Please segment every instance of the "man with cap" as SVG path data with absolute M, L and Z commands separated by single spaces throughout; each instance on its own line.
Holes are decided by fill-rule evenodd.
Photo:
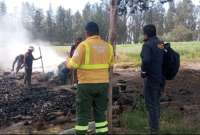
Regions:
M 159 130 L 160 109 L 160 99 L 161 93 L 164 89 L 165 82 L 165 78 L 163 74 L 163 62 L 164 48 L 160 40 L 157 36 L 156 32 L 156 28 L 154 25 L 150 24 L 145 26 L 144 26 L 143 30 L 144 36 L 144 43 L 141 54 L 142 61 L 141 70 L 142 70 L 141 75 L 143 79 L 144 77 L 144 93 L 145 103 L 148 111 L 149 117 L 149 122 L 151 134 L 158 134 Z
M 28 50 L 25 55 L 24 57 L 24 61 L 25 73 L 24 82 L 25 86 L 30 87 L 31 86 L 31 82 L 32 70 L 32 65 L 34 60 L 36 60 L 41 59 L 41 55 L 39 58 L 34 58 L 34 56 L 32 54 L 34 50 L 34 47 L 30 46 L 28 49 Z
M 76 49 L 72 57 L 67 64 L 68 68 L 72 68 L 77 69 L 78 83 L 78 88 L 76 98 L 76 110 L 77 116 L 76 114 L 77 122 L 75 128 L 77 134 L 86 134 L 88 129 L 88 122 L 92 120 L 93 117 L 95 122 L 96 128 L 96 134 L 108 134 L 108 123 L 106 119 L 106 115 L 108 97 L 109 75 L 109 69 L 113 64 L 114 59 L 113 52 L 113 47 L 102 39 L 99 35 L 99 29 L 98 25 L 94 22 L 90 22 L 86 25 L 85 30 L 86 36 L 86 40 L 80 43 Z

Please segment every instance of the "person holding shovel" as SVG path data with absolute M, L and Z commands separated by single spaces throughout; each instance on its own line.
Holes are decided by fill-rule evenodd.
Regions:
M 34 58 L 34 56 L 32 54 L 34 50 L 34 47 L 30 46 L 28 49 L 28 50 L 25 55 L 24 57 L 24 61 L 25 73 L 24 82 L 25 86 L 30 87 L 31 85 L 32 70 L 32 65 L 34 60 L 38 60 L 42 58 L 41 56 L 38 58 Z

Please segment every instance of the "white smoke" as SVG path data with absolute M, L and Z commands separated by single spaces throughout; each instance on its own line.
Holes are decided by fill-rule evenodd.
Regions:
M 40 46 L 42 51 L 43 58 L 45 69 L 45 71 L 48 71 L 55 70 L 58 65 L 65 60 L 61 57 L 51 48 L 49 43 L 39 42 L 30 42 L 29 34 L 23 26 L 20 17 L 15 16 L 11 15 L 7 15 L 5 16 L 0 18 L 0 68 L 6 70 L 10 70 L 12 66 L 12 63 L 17 55 L 21 54 L 25 54 L 29 46 L 34 46 L 35 50 L 33 54 L 35 58 L 39 57 L 40 55 L 38 47 Z M 35 61 L 33 65 L 33 69 L 38 71 L 42 71 L 41 66 L 41 61 L 39 60 Z

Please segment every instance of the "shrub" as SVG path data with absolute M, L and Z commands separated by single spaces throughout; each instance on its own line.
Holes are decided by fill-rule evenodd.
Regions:
M 193 37 L 193 32 L 184 26 L 182 25 L 177 25 L 172 31 L 164 35 L 164 40 L 169 41 L 175 42 L 188 41 L 192 41 Z

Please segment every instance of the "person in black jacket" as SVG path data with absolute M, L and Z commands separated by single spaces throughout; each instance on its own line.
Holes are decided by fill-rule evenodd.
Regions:
M 156 28 L 154 25 L 150 24 L 145 26 L 144 26 L 143 30 L 144 36 L 144 42 L 145 42 L 142 48 L 141 57 L 142 58 L 141 73 L 142 78 L 144 78 L 144 93 L 145 103 L 148 111 L 149 117 L 149 123 L 151 134 L 156 134 L 159 132 L 159 128 L 160 108 L 160 101 L 161 93 L 164 88 L 165 82 L 165 78 L 163 74 L 162 68 L 163 64 L 163 55 L 164 53 L 162 44 L 156 33 Z
M 70 54 L 70 59 L 73 55 L 75 50 L 82 41 L 82 38 L 80 37 L 76 39 L 75 44 L 71 47 Z
M 75 43 L 71 48 L 70 53 L 70 58 L 72 58 L 76 49 L 81 42 L 83 41 L 81 37 L 77 37 L 79 38 L 76 38 Z M 71 75 L 71 82 L 73 86 L 74 87 L 76 86 L 74 85 L 78 83 L 77 76 L 77 70 L 72 69 L 71 72 L 72 70 Z

